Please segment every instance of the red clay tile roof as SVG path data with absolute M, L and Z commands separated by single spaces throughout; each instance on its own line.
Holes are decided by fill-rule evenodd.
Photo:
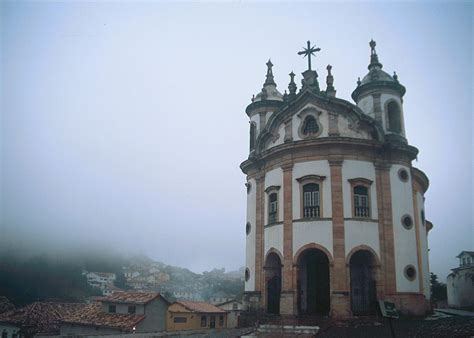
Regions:
M 178 301 L 175 303 L 180 304 L 190 311 L 188 312 L 209 313 L 226 313 L 226 311 L 215 306 L 211 304 L 203 302 L 187 301 Z
M 14 310 L 1 314 L 0 315 L 0 322 L 9 323 L 23 328 L 32 334 L 59 334 L 59 323 L 63 318 L 63 317 L 75 312 L 79 311 L 84 308 L 87 304 L 77 303 L 63 303 L 41 302 L 35 302 L 20 309 Z
M 4 296 L 0 296 L 0 313 L 2 313 L 16 309 L 15 308 L 15 306 L 10 302 L 8 298 Z
M 146 317 L 143 315 L 139 315 L 123 314 L 102 312 L 102 307 L 100 303 L 93 303 L 88 305 L 83 309 L 63 318 L 64 323 L 81 325 L 114 328 L 131 331 L 130 330 Z
M 115 292 L 111 295 L 106 297 L 102 297 L 100 300 L 103 302 L 116 303 L 141 304 L 146 304 L 158 297 L 160 297 L 160 293 L 140 292 Z

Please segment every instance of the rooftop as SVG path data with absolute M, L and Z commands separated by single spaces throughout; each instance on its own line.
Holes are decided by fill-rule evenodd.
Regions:
M 112 295 L 99 299 L 103 302 L 118 303 L 139 304 L 146 304 L 155 299 L 156 298 L 160 297 L 160 294 L 155 292 L 114 292 Z
M 64 317 L 81 310 L 86 307 L 86 304 L 78 303 L 64 303 L 42 302 L 35 302 L 22 308 L 0 314 L 0 322 L 9 323 L 17 326 L 26 327 L 29 332 L 36 334 L 40 333 L 45 334 L 59 334 L 59 323 Z
M 81 310 L 64 317 L 62 322 L 72 324 L 113 328 L 124 330 L 130 330 L 146 317 L 143 315 L 120 314 L 116 313 L 107 313 L 102 311 L 100 303 L 91 303 Z
M 187 301 L 178 301 L 174 303 L 176 304 L 180 304 L 188 310 L 186 311 L 181 311 L 184 312 L 189 312 L 208 313 L 225 313 L 227 312 L 211 304 L 203 302 Z

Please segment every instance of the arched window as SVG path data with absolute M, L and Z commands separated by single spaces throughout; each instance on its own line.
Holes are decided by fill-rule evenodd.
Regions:
M 250 125 L 250 151 L 252 151 L 255 147 L 256 131 L 256 127 L 255 123 L 252 122 Z
M 397 103 L 393 101 L 390 101 L 387 106 L 388 126 L 388 130 L 396 133 L 400 133 L 401 131 L 401 115 L 399 107 Z
M 271 193 L 269 196 L 268 215 L 268 222 L 269 224 L 277 222 L 278 216 L 277 218 L 278 208 L 278 196 L 276 192 L 275 193 Z
M 320 197 L 319 184 L 314 183 L 310 183 L 303 186 L 303 218 L 309 218 L 320 217 Z
M 369 218 L 370 216 L 370 209 L 369 204 L 368 189 L 367 187 L 358 185 L 353 188 L 354 208 L 354 216 L 356 217 L 365 218 Z
M 310 115 L 305 118 L 303 128 L 303 134 L 308 136 L 311 135 L 317 134 L 319 131 L 319 127 L 316 120 L 314 116 Z

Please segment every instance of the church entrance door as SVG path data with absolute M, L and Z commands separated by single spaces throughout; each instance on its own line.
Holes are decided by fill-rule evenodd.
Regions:
M 270 253 L 267 257 L 265 267 L 266 292 L 267 294 L 267 312 L 273 314 L 279 314 L 280 312 L 281 281 L 281 261 L 278 255 L 274 253 Z
M 326 255 L 323 251 L 316 249 L 308 249 L 299 256 L 298 263 L 299 270 L 297 286 L 298 284 L 298 310 L 300 314 L 309 314 L 328 315 L 330 307 L 330 286 L 329 265 L 329 261 Z
M 352 255 L 350 262 L 351 309 L 354 315 L 367 315 L 375 312 L 376 300 L 376 284 L 374 274 L 374 260 L 372 254 L 367 251 L 361 250 Z

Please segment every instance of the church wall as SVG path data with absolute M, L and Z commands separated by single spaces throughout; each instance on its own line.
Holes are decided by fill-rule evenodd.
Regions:
M 253 178 L 248 181 L 251 185 L 250 191 L 247 195 L 247 222 L 251 223 L 250 233 L 246 237 L 246 266 L 250 272 L 250 276 L 249 280 L 245 282 L 245 291 L 255 291 L 255 245 L 256 223 L 256 182 Z
M 352 211 L 353 206 L 351 186 L 349 179 L 358 178 L 365 178 L 372 181 L 370 188 L 370 207 L 371 219 L 378 219 L 378 211 L 376 189 L 376 182 L 375 169 L 373 163 L 363 161 L 345 160 L 342 167 L 343 189 L 343 196 L 344 218 L 353 218 Z
M 283 222 L 283 172 L 281 168 L 276 168 L 266 173 L 265 180 L 265 189 L 271 186 L 280 186 L 280 189 L 278 191 L 278 222 Z M 265 212 L 264 219 L 264 225 L 268 224 L 268 195 L 269 194 L 265 193 L 265 203 L 264 208 Z
M 418 208 L 418 215 L 415 216 L 418 217 L 420 226 L 419 231 L 421 248 L 421 253 L 423 276 L 424 293 L 426 298 L 429 299 L 430 297 L 430 279 L 428 257 L 428 249 L 427 236 L 426 225 L 422 223 L 421 216 L 421 211 L 424 210 L 424 200 L 423 196 L 420 192 L 416 192 L 416 196 Z
M 257 135 L 259 134 L 261 130 L 260 129 L 260 119 L 259 114 L 253 114 L 255 115 L 251 116 L 250 120 L 251 124 L 253 121 L 256 125 L 257 133 Z
M 332 217 L 331 196 L 330 173 L 330 168 L 328 163 L 325 159 L 324 161 L 314 161 L 295 163 L 293 169 L 293 184 L 292 189 L 293 193 L 292 198 L 293 219 L 298 219 L 302 218 L 301 211 L 301 198 L 300 185 L 297 179 L 306 175 L 315 175 L 326 176 L 326 178 L 322 184 L 322 218 L 328 218 Z
M 265 117 L 265 121 L 268 122 L 273 113 L 272 111 L 268 111 L 267 113 L 266 111 Z
M 373 118 L 375 118 L 374 109 L 373 97 L 370 95 L 369 95 L 359 100 L 359 101 L 357 104 L 358 107 L 366 114 L 372 117 Z
M 322 220 L 320 221 L 304 221 L 293 222 L 293 255 L 295 255 L 300 248 L 307 244 L 311 243 L 315 243 L 325 248 L 333 255 L 333 243 L 332 220 Z
M 345 220 L 345 250 L 346 258 L 350 251 L 354 248 L 361 245 L 367 246 L 374 250 L 380 260 L 380 246 L 379 239 L 378 222 L 374 222 L 351 220 Z
M 357 125 L 354 125 L 353 122 L 341 116 L 339 116 L 338 121 L 338 129 L 341 136 L 345 137 L 349 137 L 363 139 L 371 139 L 371 137 L 368 132 L 357 127 Z
M 419 270 L 417 262 L 417 257 L 416 228 L 414 224 L 409 231 L 402 224 L 402 217 L 406 214 L 410 215 L 414 223 L 413 202 L 411 175 L 406 183 L 400 180 L 398 173 L 399 169 L 404 168 L 410 173 L 410 168 L 399 165 L 392 165 L 390 172 L 390 177 L 392 197 L 392 209 L 393 219 L 392 217 L 394 236 L 395 262 L 396 285 L 398 292 L 419 292 Z M 416 270 L 416 276 L 412 282 L 405 277 L 405 267 L 412 264 Z
M 316 118 L 319 122 L 322 129 L 321 133 L 318 137 L 328 137 L 329 124 L 328 119 L 328 115 L 327 111 L 313 105 L 307 105 L 292 116 L 292 131 L 293 139 L 296 141 L 302 140 L 298 132 L 302 122 L 302 119 L 298 115 L 299 113 L 308 108 L 315 108 L 319 112 L 323 112 Z
M 283 224 L 276 224 L 271 226 L 264 229 L 264 253 L 263 262 L 265 262 L 265 258 L 269 250 L 272 248 L 276 249 L 283 256 Z

